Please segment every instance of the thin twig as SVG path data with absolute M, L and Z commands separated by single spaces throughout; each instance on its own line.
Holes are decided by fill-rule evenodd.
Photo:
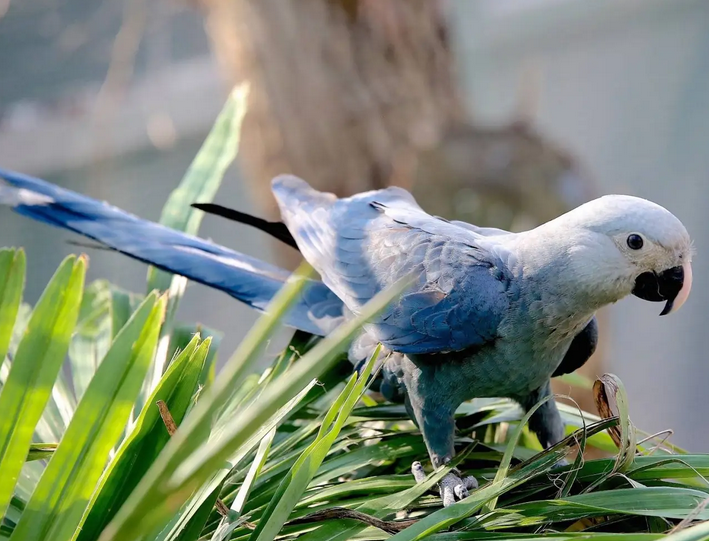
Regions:
M 657 450 L 662 448 L 667 441 L 675 432 L 671 429 L 667 429 L 646 437 L 636 443 L 639 446 L 649 441 L 658 439 L 661 435 L 662 437 L 658 444 L 652 447 L 646 455 L 646 456 L 650 456 L 654 454 Z
M 114 248 L 101 244 L 97 243 L 85 242 L 73 240 L 67 240 L 66 242 L 67 244 L 84 248 L 108 251 L 118 251 Z
M 338 507 L 334 507 L 315 512 L 305 516 L 288 522 L 287 525 L 305 524 L 309 523 L 335 519 L 336 520 L 349 519 L 358 521 L 377 528 L 389 533 L 394 534 L 402 531 L 418 521 L 413 519 L 402 521 L 386 521 L 378 518 L 355 510 Z
M 220 499 L 217 499 L 215 503 L 215 507 L 219 514 L 225 517 L 228 517 L 230 510 Z
M 157 405 L 162 419 L 169 435 L 172 437 L 178 428 L 165 402 L 161 400 L 157 400 Z M 222 500 L 218 498 L 215 503 L 215 507 L 218 513 L 224 517 L 228 517 L 230 513 L 230 509 L 224 504 Z

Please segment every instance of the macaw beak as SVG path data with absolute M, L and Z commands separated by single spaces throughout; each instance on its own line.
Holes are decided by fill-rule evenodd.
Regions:
M 636 279 L 632 294 L 644 300 L 655 302 L 666 302 L 665 306 L 660 315 L 666 315 L 676 311 L 684 304 L 690 294 L 692 283 L 692 271 L 691 264 L 687 263 L 681 266 L 674 267 L 658 274 L 654 272 L 645 272 Z

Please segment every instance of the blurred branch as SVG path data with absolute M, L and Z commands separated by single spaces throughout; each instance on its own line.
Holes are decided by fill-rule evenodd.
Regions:
M 147 8 L 145 0 L 125 0 L 122 24 L 113 44 L 110 63 L 106 76 L 97 96 L 94 118 L 95 126 L 95 149 L 94 168 L 106 156 L 110 142 L 110 125 L 115 117 L 124 94 L 132 78 L 134 69 L 135 59 L 145 29 L 147 17 Z
M 8 11 L 10 6 L 11 0 L 0 0 L 0 18 L 2 18 Z
M 521 82 L 518 91 L 518 102 L 515 117 L 516 122 L 527 125 L 532 125 L 537 115 L 542 85 L 542 75 L 541 68 L 535 60 L 531 59 L 526 64 L 521 75 Z

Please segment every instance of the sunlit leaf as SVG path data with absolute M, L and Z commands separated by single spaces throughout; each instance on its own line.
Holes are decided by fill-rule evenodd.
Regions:
M 71 334 L 77 320 L 83 289 L 86 266 L 85 259 L 69 255 L 59 267 L 37 304 L 11 366 L 7 380 L 0 393 L 0 480 L 0 516 L 4 515 L 13 493 L 14 488 L 30 447 L 34 429 L 48 400 L 67 351 Z
M 108 455 L 124 428 L 155 351 L 165 307 L 165 299 L 150 294 L 117 336 L 88 386 L 67 430 L 34 492 L 11 538 L 17 540 L 53 541 L 72 538 L 108 459 Z

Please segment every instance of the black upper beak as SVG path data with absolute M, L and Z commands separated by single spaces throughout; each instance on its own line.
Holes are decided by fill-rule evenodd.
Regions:
M 672 310 L 673 304 L 675 299 L 683 287 L 684 281 L 684 270 L 682 266 L 678 266 L 667 270 L 659 274 L 652 272 L 646 272 L 637 277 L 632 294 L 644 300 L 656 302 L 666 301 L 666 304 L 660 315 L 666 315 Z

